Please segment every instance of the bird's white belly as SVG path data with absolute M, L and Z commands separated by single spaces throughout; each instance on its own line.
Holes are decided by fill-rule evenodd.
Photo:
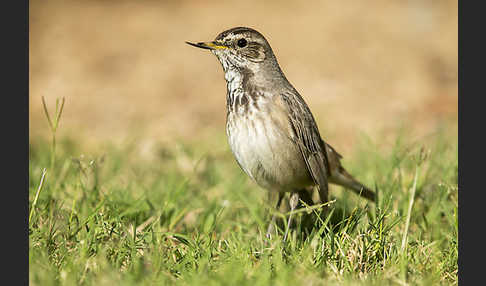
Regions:
M 227 133 L 230 146 L 233 153 L 238 163 L 245 172 L 249 176 L 261 186 L 272 191 L 277 191 L 281 192 L 290 191 L 310 185 L 312 181 L 302 156 L 298 147 L 289 137 L 284 131 L 278 128 L 267 114 L 260 114 L 252 116 L 243 116 L 236 114 L 230 114 L 227 123 Z

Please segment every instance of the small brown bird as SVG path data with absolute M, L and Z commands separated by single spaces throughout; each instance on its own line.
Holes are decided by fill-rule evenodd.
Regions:
M 278 194 L 277 210 L 286 192 L 291 192 L 290 202 L 291 211 L 287 225 L 291 224 L 292 212 L 298 204 L 299 198 L 309 200 L 307 187 L 317 186 L 321 203 L 328 203 L 328 182 L 343 186 L 372 201 L 376 198 L 374 192 L 359 182 L 342 167 L 340 162 L 341 156 L 328 144 L 322 140 L 318 128 L 311 112 L 304 100 L 285 77 L 269 44 L 263 35 L 254 29 L 243 27 L 236 27 L 220 33 L 212 42 L 186 43 L 196 47 L 210 50 L 222 64 L 227 84 L 227 119 L 226 128 L 229 144 L 236 160 L 245 173 L 259 185 L 272 193 Z M 271 234 L 276 217 L 274 214 L 267 231 L 267 237 Z M 284 237 L 285 242 L 288 232 L 287 227 Z

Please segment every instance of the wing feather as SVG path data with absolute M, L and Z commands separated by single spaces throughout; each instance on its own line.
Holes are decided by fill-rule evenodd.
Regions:
M 328 198 L 328 176 L 330 175 L 329 162 L 327 155 L 325 142 L 321 138 L 315 121 L 307 105 L 297 92 L 282 94 L 281 98 L 289 114 L 289 122 L 293 133 L 292 140 L 298 145 L 309 172 L 313 180 L 319 189 L 319 195 L 322 203 L 327 202 Z

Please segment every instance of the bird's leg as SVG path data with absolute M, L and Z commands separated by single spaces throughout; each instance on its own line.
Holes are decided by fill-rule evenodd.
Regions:
M 290 207 L 291 208 L 289 217 L 288 219 L 287 228 L 284 235 L 283 241 L 285 242 L 290 228 L 290 224 L 292 219 L 293 212 L 295 209 L 299 201 L 299 193 L 297 192 L 293 192 L 295 193 L 292 193 L 289 201 Z
M 322 204 L 328 203 L 328 184 L 324 184 L 326 185 L 320 185 L 319 184 L 318 189 L 320 201 L 321 205 Z M 327 216 L 328 211 L 329 209 L 329 205 L 324 205 L 326 206 L 323 206 L 320 216 L 323 217 Z
M 314 200 L 313 202 L 311 191 L 312 193 L 313 189 L 307 190 L 309 189 L 302 189 L 298 191 L 299 195 L 299 199 L 309 206 L 315 205 L 314 204 Z
M 267 230 L 266 236 L 269 240 L 271 237 L 271 233 L 272 233 L 274 229 L 274 225 L 276 220 L 277 215 L 275 212 L 273 215 L 270 223 Z M 284 193 L 278 192 L 278 199 L 276 207 L 276 211 L 278 211 L 280 207 L 280 205 L 284 196 Z M 269 197 L 271 197 L 271 194 L 269 194 Z
M 310 233 L 315 223 L 316 219 L 314 213 L 312 212 L 308 213 L 306 212 L 302 214 L 301 228 L 304 233 L 308 232 Z M 303 205 L 304 209 L 306 205 L 312 207 L 315 203 L 312 197 L 312 192 L 314 191 L 314 187 L 309 189 L 302 189 L 298 191 L 299 195 L 299 199 L 302 203 L 302 207 Z M 301 204 L 297 205 L 300 206 Z
M 328 201 L 328 186 L 327 184 L 323 186 L 318 186 L 320 200 L 321 202 L 321 204 L 327 203 Z M 327 206 L 324 207 L 327 209 Z

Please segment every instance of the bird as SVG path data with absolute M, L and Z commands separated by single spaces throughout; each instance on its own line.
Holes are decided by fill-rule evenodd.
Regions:
M 342 157 L 334 148 L 323 140 L 313 115 L 303 98 L 285 76 L 267 39 L 257 30 L 246 27 L 235 27 L 219 33 L 213 41 L 195 43 L 186 41 L 191 46 L 208 50 L 214 54 L 222 65 L 227 88 L 226 101 L 226 130 L 229 146 L 240 168 L 257 184 L 268 191 L 269 197 L 278 197 L 276 206 L 278 210 L 286 193 L 290 193 L 290 212 L 283 241 L 286 241 L 293 213 L 300 200 L 310 201 L 308 189 L 317 187 L 320 202 L 324 204 L 328 202 L 328 184 L 333 183 L 344 187 L 373 202 L 375 201 L 375 193 L 356 179 L 343 168 L 340 161 Z M 276 218 L 275 212 L 267 229 L 266 237 L 271 237 Z

